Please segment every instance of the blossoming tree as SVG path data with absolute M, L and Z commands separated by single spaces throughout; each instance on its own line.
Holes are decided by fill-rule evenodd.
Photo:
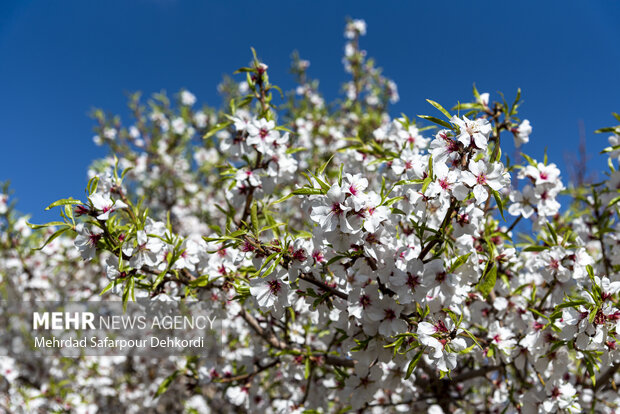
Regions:
M 138 412 L 148 406 L 153 412 L 436 412 L 615 412 L 620 404 L 615 382 L 620 362 L 618 349 L 620 244 L 618 234 L 620 126 L 601 130 L 611 134 L 605 180 L 589 185 L 565 187 L 558 167 L 546 158 L 540 162 L 524 154 L 511 158 L 501 148 L 508 138 L 518 147 L 527 143 L 533 127 L 518 117 L 520 90 L 512 103 L 491 101 L 489 94 L 473 90 L 473 100 L 448 109 L 428 99 L 433 116 L 391 118 L 387 106 L 399 99 L 395 83 L 385 78 L 358 43 L 367 28 L 362 20 L 347 23 L 344 65 L 350 76 L 343 99 L 328 105 L 308 75 L 309 62 L 294 57 L 293 70 L 300 86 L 286 97 L 270 80 L 267 66 L 254 55 L 251 65 L 238 70 L 244 81 L 225 80 L 220 89 L 227 103 L 224 109 L 197 108 L 195 95 L 182 90 L 174 103 L 159 93 L 145 107 L 137 93 L 129 101 L 134 120 L 128 125 L 98 110 L 95 142 L 110 148 L 110 156 L 93 164 L 85 196 L 58 200 L 47 208 L 59 209 L 60 220 L 42 225 L 31 225 L 8 204 L 8 188 L 0 198 L 1 230 L 0 271 L 2 294 L 38 300 L 67 297 L 83 301 L 101 295 L 130 300 L 200 301 L 223 316 L 223 351 L 219 358 L 181 357 L 162 360 L 126 357 L 25 360 L 15 353 L 0 357 L 0 406 L 9 411 Z

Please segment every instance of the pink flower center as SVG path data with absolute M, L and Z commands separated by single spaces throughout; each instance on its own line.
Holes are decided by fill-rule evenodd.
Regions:
M 343 213 L 343 211 L 340 205 L 340 203 L 333 203 L 332 206 L 331 210 L 334 214 L 339 215 Z
M 486 179 L 486 175 L 483 173 L 481 173 L 477 178 L 476 182 L 478 183 L 476 184 L 482 185 L 486 184 L 487 180 Z
M 269 133 L 267 129 L 263 128 L 261 128 L 259 132 L 259 136 L 263 139 L 267 138 L 266 137 Z
M 436 280 L 441 283 L 441 282 L 445 281 L 446 277 L 447 277 L 447 273 L 444 271 L 443 271 L 436 274 Z
M 438 182 L 440 186 L 443 190 L 448 190 L 450 186 L 450 184 L 447 180 L 446 178 L 441 178 L 443 179 L 439 179 Z
M 420 278 L 419 276 L 408 273 L 407 281 L 406 284 L 413 290 L 415 290 L 416 287 L 420 285 Z
M 437 332 L 441 332 L 446 333 L 448 332 L 448 330 L 443 321 L 439 320 L 435 326 Z
M 396 318 L 396 314 L 394 310 L 389 308 L 384 310 L 384 319 L 388 320 L 392 320 Z
M 268 284 L 270 291 L 272 294 L 277 295 L 281 289 L 281 283 L 279 280 L 275 279 L 270 281 L 269 280 Z
M 365 310 L 371 303 L 371 300 L 369 296 L 364 294 L 360 297 L 359 302 Z
M 88 242 L 91 246 L 95 247 L 97 243 L 101 238 L 101 234 L 95 234 L 91 233 L 89 236 L 89 240 Z
M 293 259 L 299 261 L 299 262 L 303 262 L 307 259 L 306 252 L 302 249 L 300 248 L 293 253 Z
M 323 262 L 325 260 L 324 256 L 321 252 L 317 250 L 312 253 L 312 256 L 315 261 L 319 263 Z

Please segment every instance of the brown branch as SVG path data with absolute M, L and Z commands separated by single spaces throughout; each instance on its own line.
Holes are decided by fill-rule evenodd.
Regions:
M 486 375 L 487 373 L 495 371 L 500 369 L 504 366 L 500 365 L 488 365 L 474 370 L 463 373 L 452 378 L 452 382 L 457 383 L 465 381 L 471 379 Z
M 347 294 L 336 289 L 330 286 L 324 282 L 317 279 L 309 275 L 303 273 L 299 275 L 299 279 L 306 281 L 319 287 L 324 290 L 329 292 L 345 300 L 348 300 L 348 296 Z
M 232 377 L 222 378 L 215 381 L 221 383 L 237 382 L 247 380 L 252 378 L 258 374 L 275 366 L 279 364 L 281 360 L 277 359 L 266 365 L 262 366 L 256 363 L 256 368 L 254 371 L 244 374 L 239 375 Z
M 613 365 L 604 372 L 596 381 L 596 385 L 592 388 L 596 391 L 603 387 L 607 385 L 609 381 L 613 379 L 614 374 L 620 369 L 620 363 L 618 363 Z
M 457 210 L 458 202 L 454 197 L 438 230 L 440 232 L 446 228 L 450 222 L 451 217 L 453 212 Z M 441 239 L 435 238 L 425 246 L 418 257 L 419 260 L 423 260 L 425 257 L 432 249 L 435 245 L 441 242 Z
M 288 346 L 288 344 L 278 339 L 274 333 L 268 331 L 261 327 L 258 321 L 243 308 L 239 314 L 258 335 L 275 348 L 282 350 L 288 350 L 306 355 L 307 350 L 293 348 Z M 323 357 L 324 362 L 331 366 L 353 367 L 356 361 L 348 358 L 322 353 L 319 352 L 319 356 Z M 318 352 L 312 351 L 314 355 Z

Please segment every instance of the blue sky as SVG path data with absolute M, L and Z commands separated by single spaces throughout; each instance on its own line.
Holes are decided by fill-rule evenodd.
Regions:
M 565 152 L 577 150 L 580 119 L 585 127 L 588 153 L 596 154 L 606 145 L 606 136 L 592 134 L 595 129 L 613 124 L 612 111 L 620 112 L 620 24 L 620 3 L 599 1 L 479 1 L 475 2 L 449 1 L 332 1 L 212 2 L 193 0 L 118 0 L 96 1 L 3 0 L 0 4 L 0 181 L 10 179 L 21 211 L 32 214 L 34 223 L 54 219 L 57 213 L 43 212 L 44 207 L 55 199 L 83 195 L 88 164 L 105 152 L 92 143 L 93 123 L 87 114 L 95 107 L 126 115 L 125 92 L 140 90 L 147 95 L 162 90 L 172 93 L 186 87 L 197 95 L 200 103 L 219 104 L 216 88 L 223 76 L 248 63 L 252 45 L 270 68 L 270 79 L 287 90 L 293 83 L 288 71 L 292 50 L 298 50 L 303 58 L 311 60 L 310 75 L 321 80 L 321 89 L 328 99 L 335 98 L 345 77 L 341 62 L 344 43 L 342 33 L 346 16 L 367 20 L 368 32 L 361 45 L 399 86 L 401 101 L 393 107 L 393 114 L 431 114 L 434 110 L 424 100 L 431 97 L 447 107 L 470 98 L 472 82 L 495 97 L 500 90 L 511 100 L 519 86 L 526 100 L 519 115 L 530 120 L 535 130 L 525 151 L 539 159 L 548 146 L 550 160 L 564 166 Z M 594 156 L 589 163 L 589 169 L 604 169 L 604 159 Z

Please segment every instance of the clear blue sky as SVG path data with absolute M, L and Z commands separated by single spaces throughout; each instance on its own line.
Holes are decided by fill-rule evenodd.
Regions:
M 216 88 L 222 77 L 249 62 L 251 45 L 270 67 L 271 80 L 286 89 L 293 85 L 288 70 L 293 49 L 311 61 L 310 76 L 321 79 L 321 90 L 333 99 L 345 77 L 341 62 L 345 17 L 365 18 L 369 32 L 361 44 L 398 85 L 401 99 L 392 112 L 413 115 L 434 112 L 424 99 L 429 97 L 448 106 L 470 97 L 473 81 L 481 92 L 503 91 L 511 99 L 519 86 L 526 100 L 520 114 L 530 120 L 535 130 L 526 151 L 539 158 L 547 146 L 551 160 L 563 165 L 564 152 L 577 149 L 579 137 L 578 120 L 584 121 L 590 153 L 597 154 L 606 143 L 606 137 L 592 134 L 595 129 L 613 124 L 610 112 L 620 110 L 620 3 L 608 1 L 432 1 L 268 1 L 116 0 L 99 1 L 1 0 L 0 11 L 0 181 L 10 179 L 21 211 L 33 214 L 33 222 L 55 219 L 56 213 L 42 212 L 47 203 L 68 196 L 82 197 L 88 163 L 105 152 L 92 143 L 93 121 L 87 116 L 91 108 L 100 107 L 111 112 L 126 114 L 125 91 L 142 90 L 146 95 L 163 89 L 171 93 L 185 87 L 195 93 L 201 103 L 220 104 Z M 590 160 L 590 169 L 604 168 L 600 157 Z

